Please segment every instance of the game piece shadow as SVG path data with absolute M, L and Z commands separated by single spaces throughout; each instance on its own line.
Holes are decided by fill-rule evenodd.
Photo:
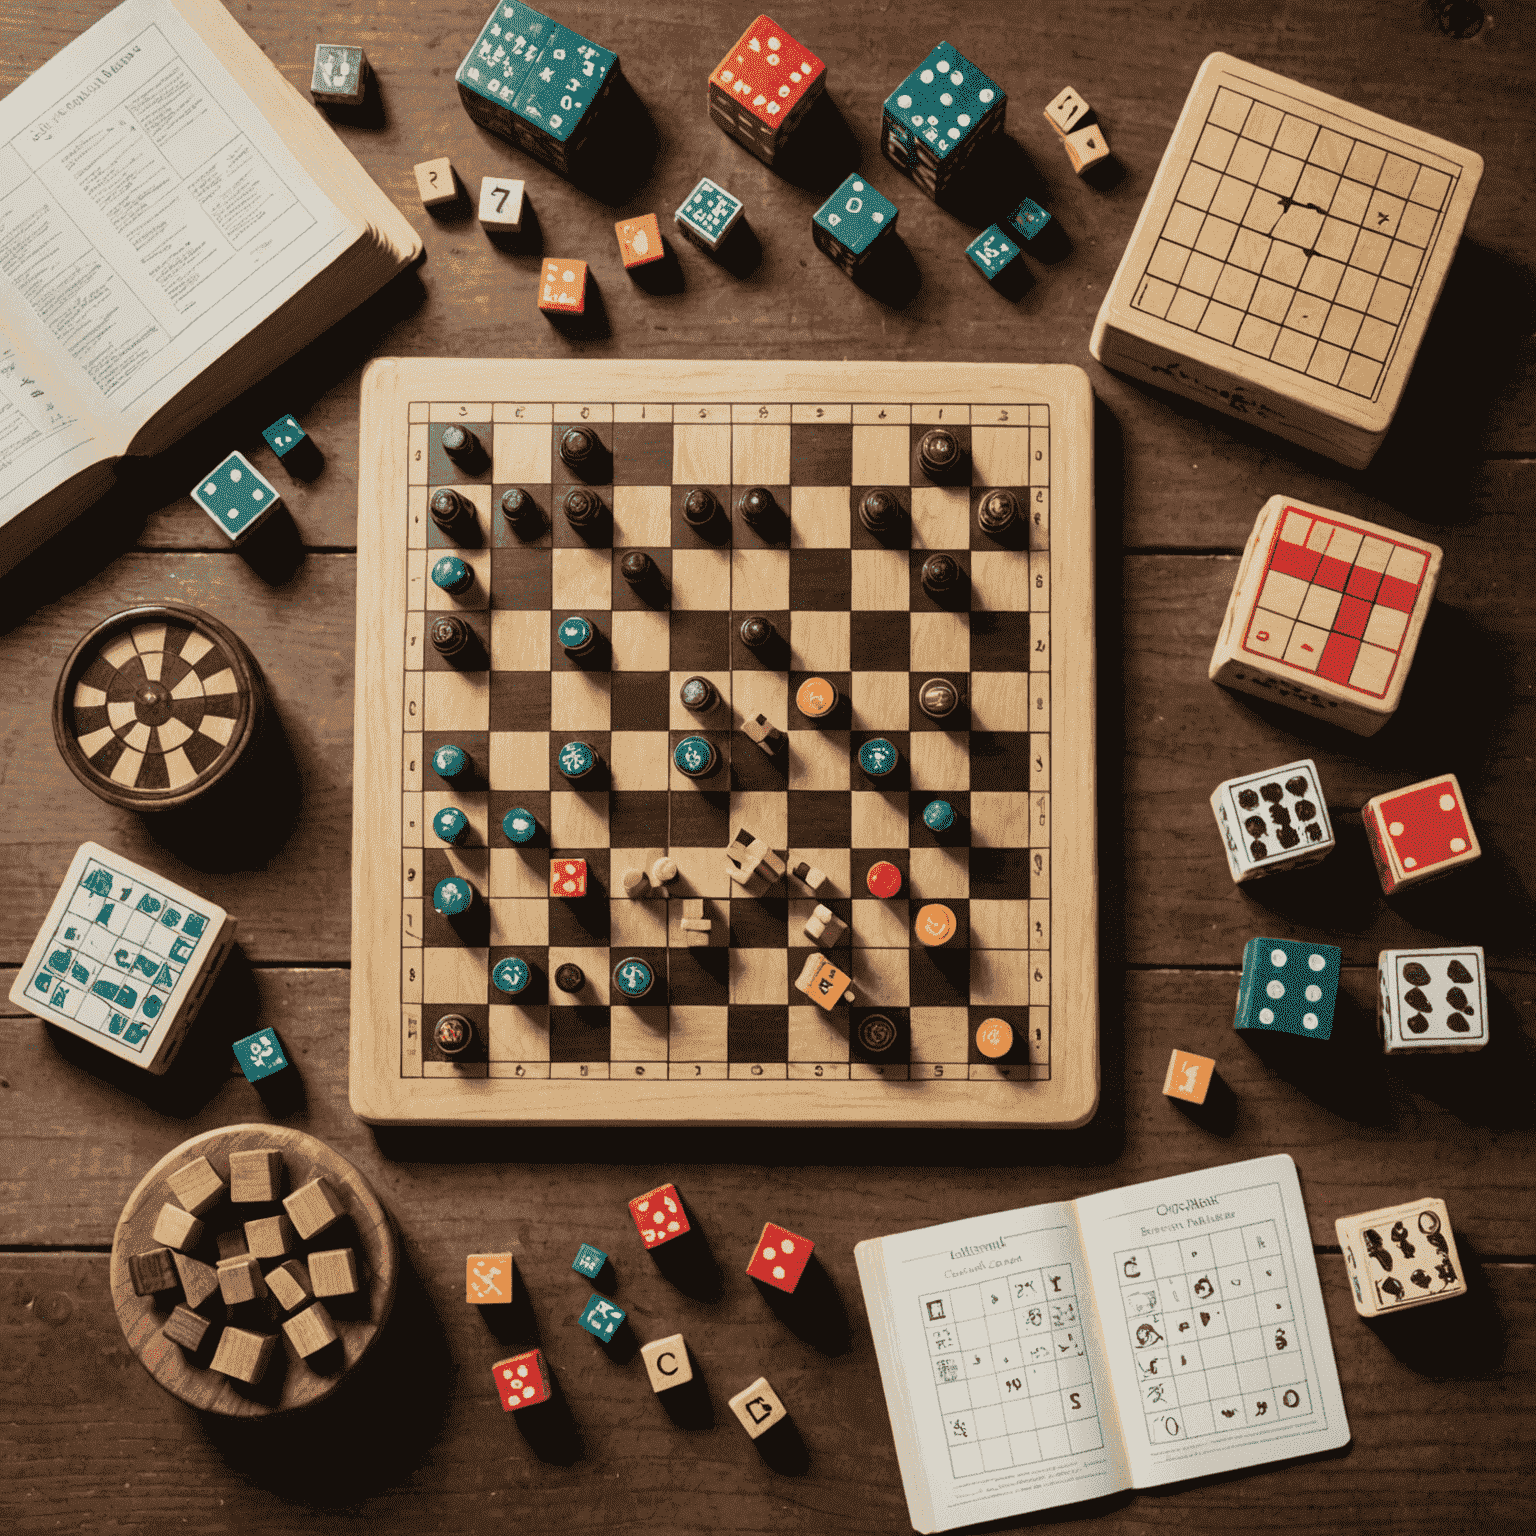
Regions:
M 1175 1095 L 1164 1095 L 1174 1108 L 1194 1125 L 1212 1135 L 1230 1137 L 1235 1130 L 1239 1103 L 1234 1092 L 1217 1071 L 1213 1071 L 1204 1104 L 1199 1104 Z
M 1318 1104 L 1341 1118 L 1364 1127 L 1386 1127 L 1393 1123 L 1393 1111 L 1384 1057 L 1376 1034 L 1373 1018 L 1348 994 L 1340 990 L 1336 999 L 1331 1036 L 1325 1041 L 1260 1029 L 1234 1031 L 1268 1068 Z
M 1126 179 L 1127 170 L 1112 150 L 1104 159 L 1084 169 L 1078 179 L 1093 191 L 1104 193 L 1112 191 Z
M 631 201 L 649 179 L 661 144 L 654 118 L 622 72 L 612 83 L 599 130 L 591 136 L 571 164 L 567 179 L 579 190 L 613 209 Z
M 571 341 L 594 341 L 606 339 L 612 334 L 607 309 L 597 278 L 589 265 L 586 278 L 584 311 L 580 314 L 569 314 L 552 311 L 540 311 L 553 329 Z
M 707 1383 L 698 1358 L 690 1348 L 687 1353 L 693 1374 L 689 1381 L 655 1394 L 675 1427 L 688 1430 L 707 1430 L 714 1427 L 716 1418 Z
M 852 1343 L 853 1329 L 845 1307 L 832 1279 L 814 1250 L 795 1291 L 790 1293 L 750 1276 L 760 1296 L 781 1322 L 800 1338 L 824 1355 L 835 1356 L 846 1353 Z
M 1021 254 L 1007 265 L 989 284 L 993 292 L 1008 303 L 1017 303 L 1036 286 L 1035 278 Z
M 810 1453 L 792 1415 L 787 1415 L 752 1442 L 763 1461 L 770 1469 L 784 1476 L 804 1476 L 810 1469 Z
M 898 310 L 905 309 L 915 300 L 921 287 L 921 273 L 909 249 L 897 229 L 893 228 L 877 245 L 872 254 L 852 273 L 852 281 L 862 292 L 890 308 Z
M 365 85 L 363 101 L 355 105 L 324 103 L 315 103 L 316 108 L 334 125 L 362 129 L 376 129 L 386 126 L 386 115 L 378 74 L 370 67 Z
M 679 294 L 684 291 L 686 284 L 683 270 L 671 241 L 663 234 L 662 239 L 663 254 L 657 259 L 627 270 L 627 274 L 637 287 L 649 295 L 656 297 Z
M 1024 146 L 1005 132 L 996 132 L 972 154 L 969 161 L 934 200 L 937 206 L 977 231 L 995 222 L 999 222 L 1027 195 L 1049 209 L 1047 184 Z
M 486 228 L 485 233 L 490 244 L 498 250 L 511 256 L 542 257 L 545 247 L 542 225 L 537 210 L 525 196 L 520 229 L 516 232 Z
M 759 238 L 743 215 L 718 249 L 711 254 L 717 265 L 739 280 L 744 280 L 757 271 L 763 259 L 763 249 Z
M 441 1436 L 457 1374 L 439 1317 L 402 1249 L 395 1298 L 389 1322 L 366 1355 L 328 1398 L 292 1412 L 252 1419 L 199 1413 L 198 1422 L 208 1441 L 239 1476 L 298 1505 L 337 1509 L 358 1503 L 406 1480 Z M 401 1412 L 400 1383 L 410 1382 L 410 1411 Z M 287 1356 L 280 1347 L 267 1374 L 276 1377 Z
M 1396 1358 L 1412 1369 L 1431 1378 L 1475 1379 L 1496 1376 L 1506 1360 L 1509 1330 L 1481 1273 L 1479 1261 L 1467 1241 L 1458 1234 L 1456 1242 L 1468 1293 L 1463 1296 L 1362 1320 Z
M 588 1335 L 595 1347 L 608 1359 L 620 1366 L 628 1365 L 634 1359 L 640 1348 L 639 1341 L 627 1317 L 608 1340 L 599 1340 L 594 1336 Z
M 770 169 L 785 181 L 826 198 L 849 175 L 859 168 L 862 152 L 857 138 L 829 92 L 823 90 L 777 155 Z
M 539 1325 L 526 1285 L 516 1283 L 514 1279 L 511 1301 L 505 1304 L 477 1305 L 475 1309 L 488 1332 L 500 1343 L 507 1346 L 521 1345 L 524 1349 L 537 1346 L 541 1341 Z M 517 1263 L 514 1258 L 514 1276 Z
M 510 1414 L 531 1451 L 547 1464 L 570 1467 L 583 1458 L 585 1449 L 580 1431 L 546 1356 L 545 1367 L 551 1376 L 552 1395 L 546 1402 L 516 1411 Z
M 724 1293 L 724 1275 L 709 1246 L 704 1230 L 695 1213 L 684 1199 L 684 1207 L 690 1226 L 689 1231 L 670 1241 L 648 1251 L 659 1273 L 679 1291 L 695 1300 L 709 1302 L 717 1301 Z

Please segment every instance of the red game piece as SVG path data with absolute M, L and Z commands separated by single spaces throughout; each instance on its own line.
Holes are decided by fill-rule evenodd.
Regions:
M 584 858 L 557 858 L 550 861 L 550 895 L 560 897 L 584 896 L 587 892 L 587 864 Z
M 547 1401 L 551 1394 L 549 1374 L 541 1350 L 535 1349 L 498 1361 L 493 1366 L 493 1379 L 504 1410 L 511 1411 Z
M 687 1233 L 690 1229 L 681 1198 L 674 1184 L 668 1183 L 628 1202 L 630 1211 L 646 1249 L 652 1249 Z
M 879 861 L 870 867 L 867 876 L 867 887 L 872 894 L 881 898 L 894 897 L 902 889 L 902 876 L 900 870 L 893 864 L 887 861 Z
M 1389 895 L 1401 887 L 1435 878 L 1480 857 L 1481 849 L 1465 808 L 1465 800 L 1455 775 L 1448 774 L 1370 799 L 1361 812 L 1383 892 Z
M 587 264 L 581 260 L 551 258 L 543 262 L 538 307 L 545 312 L 575 315 L 584 314 Z
M 623 264 L 627 270 L 659 260 L 664 256 L 663 241 L 656 214 L 650 213 L 640 217 L 618 221 L 615 226 Z
M 769 159 L 824 86 L 827 66 L 766 15 L 759 15 L 709 76 L 710 108 L 721 126 L 762 157 Z
M 764 1225 L 755 1251 L 746 1271 L 749 1276 L 787 1292 L 795 1291 L 814 1249 L 815 1243 L 771 1222 Z

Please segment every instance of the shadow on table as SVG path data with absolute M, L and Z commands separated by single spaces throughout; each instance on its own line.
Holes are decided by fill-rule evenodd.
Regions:
M 1433 1378 L 1477 1379 L 1495 1376 L 1506 1361 L 1508 1329 L 1480 1272 L 1480 1262 L 1467 1241 L 1458 1235 L 1457 1249 L 1468 1284 L 1468 1293 L 1460 1298 L 1423 1305 L 1373 1319 L 1362 1319 L 1388 1350 L 1410 1369 Z

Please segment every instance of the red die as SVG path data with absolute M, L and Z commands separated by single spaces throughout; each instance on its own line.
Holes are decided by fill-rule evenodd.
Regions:
M 504 1410 L 511 1411 L 547 1401 L 552 1393 L 548 1370 L 540 1350 L 534 1349 L 497 1362 L 492 1367 L 496 1389 Z
M 665 253 L 660 229 L 655 213 L 649 213 L 639 217 L 617 221 L 615 228 L 623 264 L 626 270 L 653 262 L 662 258 Z
M 814 1242 L 768 1221 L 764 1226 L 755 1251 L 746 1271 L 749 1276 L 787 1292 L 794 1292 L 815 1247 Z
M 772 133 L 778 133 L 825 84 L 826 65 L 766 15 L 759 15 L 708 78 L 711 88 L 730 97 L 733 105 L 751 114 Z
M 687 1233 L 690 1229 L 681 1198 L 673 1184 L 669 1183 L 629 1201 L 629 1208 L 646 1249 L 652 1249 Z
M 1481 850 L 1465 808 L 1465 800 L 1455 775 L 1448 774 L 1370 799 L 1362 811 L 1370 847 L 1383 891 L 1388 895 L 1402 887 L 1435 878 L 1478 858 Z
M 550 873 L 550 895 L 558 897 L 572 897 L 585 895 L 587 891 L 587 866 L 585 858 L 557 858 L 551 860 Z

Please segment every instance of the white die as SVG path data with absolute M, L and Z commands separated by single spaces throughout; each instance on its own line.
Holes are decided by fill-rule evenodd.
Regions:
M 1485 955 L 1481 946 L 1380 951 L 1377 1026 L 1386 1054 L 1471 1052 L 1483 1048 L 1489 1041 Z
M 1334 849 L 1335 840 L 1315 761 L 1306 758 L 1263 773 L 1225 780 L 1213 793 L 1210 802 L 1221 834 L 1233 880 L 1239 883 L 1318 862 Z

